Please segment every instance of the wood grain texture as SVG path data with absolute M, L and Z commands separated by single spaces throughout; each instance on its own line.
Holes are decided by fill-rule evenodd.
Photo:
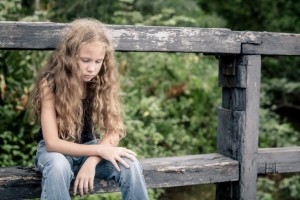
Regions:
M 242 44 L 242 54 L 250 54 L 250 55 L 254 54 L 259 55 L 257 54 L 264 55 L 300 55 L 300 34 L 279 33 L 265 32 L 247 32 L 254 37 L 256 41 L 254 42 L 247 42 Z
M 256 187 L 257 171 L 256 158 L 258 146 L 259 109 L 260 89 L 260 81 L 261 59 L 260 55 L 243 55 L 239 58 L 232 58 L 232 63 L 236 63 L 236 59 L 241 61 L 246 67 L 246 89 L 241 89 L 238 84 L 228 88 L 227 85 L 223 87 L 222 101 L 223 100 L 222 106 L 228 107 L 226 108 L 220 108 L 218 114 L 218 125 L 217 148 L 217 152 L 223 154 L 239 161 L 240 171 L 239 169 L 240 176 L 238 186 L 234 183 L 225 183 L 217 187 L 217 199 L 224 199 L 225 197 L 229 199 L 240 199 L 244 200 L 256 198 Z M 241 76 L 238 72 L 233 76 Z M 234 75 L 222 74 L 225 76 L 232 76 Z M 228 191 L 231 191 L 230 196 L 228 196 Z M 236 78 L 234 79 L 238 80 L 241 78 Z
M 154 51 L 163 52 L 196 52 L 219 53 L 225 52 L 238 53 L 241 51 L 241 45 L 237 42 L 240 38 L 235 35 L 230 35 L 228 29 L 208 29 L 175 27 L 143 26 L 125 26 L 108 25 L 109 34 L 113 38 L 116 51 L 141 51 L 150 52 Z M 42 49 L 47 50 L 56 48 L 58 42 L 62 35 L 62 31 L 66 24 L 46 23 L 31 23 L 9 22 L 2 22 L 0 25 L 0 48 L 5 49 Z M 222 41 L 218 45 L 217 41 Z
M 241 132 L 244 128 L 245 120 L 245 111 L 235 111 L 228 109 L 223 108 L 219 108 L 218 111 L 218 123 L 217 148 L 217 152 L 234 159 L 237 160 L 239 159 L 240 143 L 240 138 Z
M 214 153 L 216 154 L 211 154 L 193 155 L 177 157 L 155 158 L 140 160 L 144 170 L 145 179 L 148 188 L 155 188 L 179 186 L 200 184 L 221 182 L 238 180 L 238 162 L 230 158 Z M 0 169 L 0 193 L 1 199 L 20 199 L 32 197 L 38 197 L 41 191 L 40 188 L 40 181 L 41 175 L 32 168 L 25 168 L 9 167 Z M 95 193 L 118 191 L 118 187 L 112 182 L 108 182 L 97 179 L 95 181 Z
M 240 199 L 245 200 L 252 199 L 256 199 L 256 189 L 257 173 L 256 156 L 258 148 L 259 122 L 259 115 L 260 93 L 260 88 L 261 66 L 261 55 L 249 55 L 247 61 L 248 59 L 247 70 L 247 81 L 246 98 L 245 121 L 245 126 L 243 131 L 241 135 L 240 158 L 239 157 L 240 165 Z
M 258 152 L 257 160 L 258 166 L 257 165 L 258 173 L 259 174 L 280 173 L 300 172 L 300 147 L 286 147 L 284 148 L 269 148 L 259 149 Z
M 246 88 L 247 69 L 247 65 L 248 61 L 246 56 L 235 55 L 227 56 L 220 56 L 219 59 L 219 71 L 218 84 L 220 87 L 233 88 Z M 230 70 L 235 73 L 231 74 L 229 70 Z
M 197 52 L 217 54 L 241 54 L 282 55 L 300 55 L 300 34 L 277 33 L 267 32 L 254 32 L 248 31 L 244 32 L 236 31 L 231 31 L 227 29 L 214 29 L 198 28 L 176 27 L 142 26 L 128 26 L 107 25 L 111 35 L 114 40 L 116 51 L 123 51 L 158 52 Z M 0 49 L 33 49 L 50 50 L 56 47 L 62 35 L 62 29 L 68 24 L 33 22 L 0 22 Z
M 244 111 L 246 107 L 246 89 L 242 88 L 229 88 L 223 87 L 222 90 L 222 107 L 228 109 L 230 109 L 236 111 Z

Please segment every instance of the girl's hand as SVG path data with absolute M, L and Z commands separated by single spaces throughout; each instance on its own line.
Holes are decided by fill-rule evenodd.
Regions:
M 77 175 L 74 183 L 73 190 L 74 195 L 76 195 L 77 191 L 77 189 L 79 189 L 79 193 L 81 196 L 85 194 L 88 194 L 90 189 L 90 192 L 94 192 L 93 191 L 94 184 L 95 170 L 97 163 L 93 162 L 94 161 L 90 159 L 92 158 L 88 158 L 84 163 L 80 169 L 78 175 Z
M 113 164 L 117 171 L 121 171 L 117 163 L 117 161 L 119 162 L 127 168 L 129 168 L 129 166 L 122 158 L 122 157 L 126 157 L 133 161 L 135 160 L 136 153 L 131 150 L 121 147 L 115 147 L 103 145 L 100 146 L 102 147 L 99 151 L 99 156 L 106 160 L 110 161 Z

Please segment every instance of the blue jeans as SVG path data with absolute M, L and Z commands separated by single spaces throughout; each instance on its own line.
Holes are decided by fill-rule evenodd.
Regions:
M 79 171 L 82 165 L 87 158 L 88 157 L 76 157 L 66 156 L 60 153 L 52 152 L 47 152 L 45 144 L 42 139 L 38 144 L 36 156 L 36 166 L 42 173 L 42 190 L 41 199 L 58 200 L 69 200 L 70 196 L 69 191 L 71 182 L 74 177 Z M 115 180 L 118 184 L 122 193 L 122 199 L 127 200 L 131 200 L 135 199 L 140 200 L 148 200 L 147 190 L 143 174 L 142 173 L 142 168 L 138 160 L 132 161 L 126 158 L 123 158 L 130 167 L 128 170 L 121 164 L 119 164 L 121 171 L 119 173 L 110 162 L 106 160 L 102 160 L 96 167 L 95 177 L 106 180 Z M 85 144 L 96 144 L 98 140 L 93 140 Z

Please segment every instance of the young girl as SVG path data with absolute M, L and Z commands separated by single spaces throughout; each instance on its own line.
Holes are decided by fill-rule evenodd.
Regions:
M 94 177 L 107 180 L 113 179 L 119 184 L 123 199 L 137 199 L 141 200 L 148 199 L 146 187 L 140 164 L 136 158 L 136 154 L 131 150 L 117 146 L 119 141 L 124 135 L 124 129 L 120 111 L 119 89 L 116 65 L 114 60 L 112 44 L 108 37 L 104 26 L 100 22 L 90 19 L 78 19 L 71 23 L 65 30 L 63 39 L 43 69 L 32 94 L 32 107 L 37 120 L 41 123 L 41 128 L 38 134 L 38 146 L 36 156 L 36 166 L 43 174 L 41 199 L 51 199 L 55 200 L 70 199 L 69 191 L 72 178 L 76 176 L 73 187 L 73 193 L 83 195 L 93 191 Z M 100 141 L 96 139 L 96 131 L 103 133 Z

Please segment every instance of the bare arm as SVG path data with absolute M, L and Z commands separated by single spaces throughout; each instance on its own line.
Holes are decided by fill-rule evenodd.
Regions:
M 43 136 L 46 146 L 47 150 L 50 152 L 57 152 L 61 153 L 65 155 L 76 156 L 99 156 L 99 154 L 103 149 L 103 145 L 90 145 L 78 144 L 70 142 L 63 140 L 58 137 L 58 130 L 56 122 L 55 103 L 54 97 L 48 85 L 46 80 L 44 79 L 42 83 L 42 96 L 41 119 L 41 124 L 43 132 Z
M 136 154 L 132 151 L 126 148 L 116 147 L 119 142 L 119 135 L 116 133 L 107 134 L 98 145 L 90 145 L 78 144 L 70 142 L 63 140 L 58 137 L 58 128 L 56 122 L 55 101 L 54 97 L 47 84 L 47 80 L 43 80 L 42 87 L 42 97 L 41 120 L 41 124 L 43 132 L 43 137 L 46 145 L 47 151 L 52 152 L 57 152 L 61 153 L 65 155 L 76 156 L 87 156 L 89 157 L 85 162 L 81 168 L 76 178 L 74 185 L 74 194 L 76 194 L 78 188 L 81 195 L 88 192 L 89 188 L 93 192 L 93 182 L 95 174 L 95 168 L 98 163 L 103 159 L 110 161 L 119 172 L 120 170 L 117 161 L 119 162 L 127 168 L 130 166 L 121 158 L 124 156 L 134 161 Z
M 56 152 L 61 153 L 65 155 L 76 156 L 94 156 L 101 157 L 112 162 L 117 169 L 119 168 L 116 163 L 117 160 L 127 167 L 127 164 L 121 159 L 121 156 L 132 158 L 131 156 L 136 154 L 130 150 L 124 149 L 126 148 L 117 147 L 119 140 L 118 134 L 109 134 L 105 136 L 99 145 L 92 145 L 78 144 L 63 140 L 59 138 L 58 133 L 58 129 L 56 121 L 55 102 L 54 96 L 51 91 L 49 87 L 46 79 L 44 79 L 42 83 L 42 97 L 41 120 L 41 124 L 43 132 L 43 137 L 46 145 L 47 151 L 52 152 Z M 99 157 L 97 160 L 99 163 Z

